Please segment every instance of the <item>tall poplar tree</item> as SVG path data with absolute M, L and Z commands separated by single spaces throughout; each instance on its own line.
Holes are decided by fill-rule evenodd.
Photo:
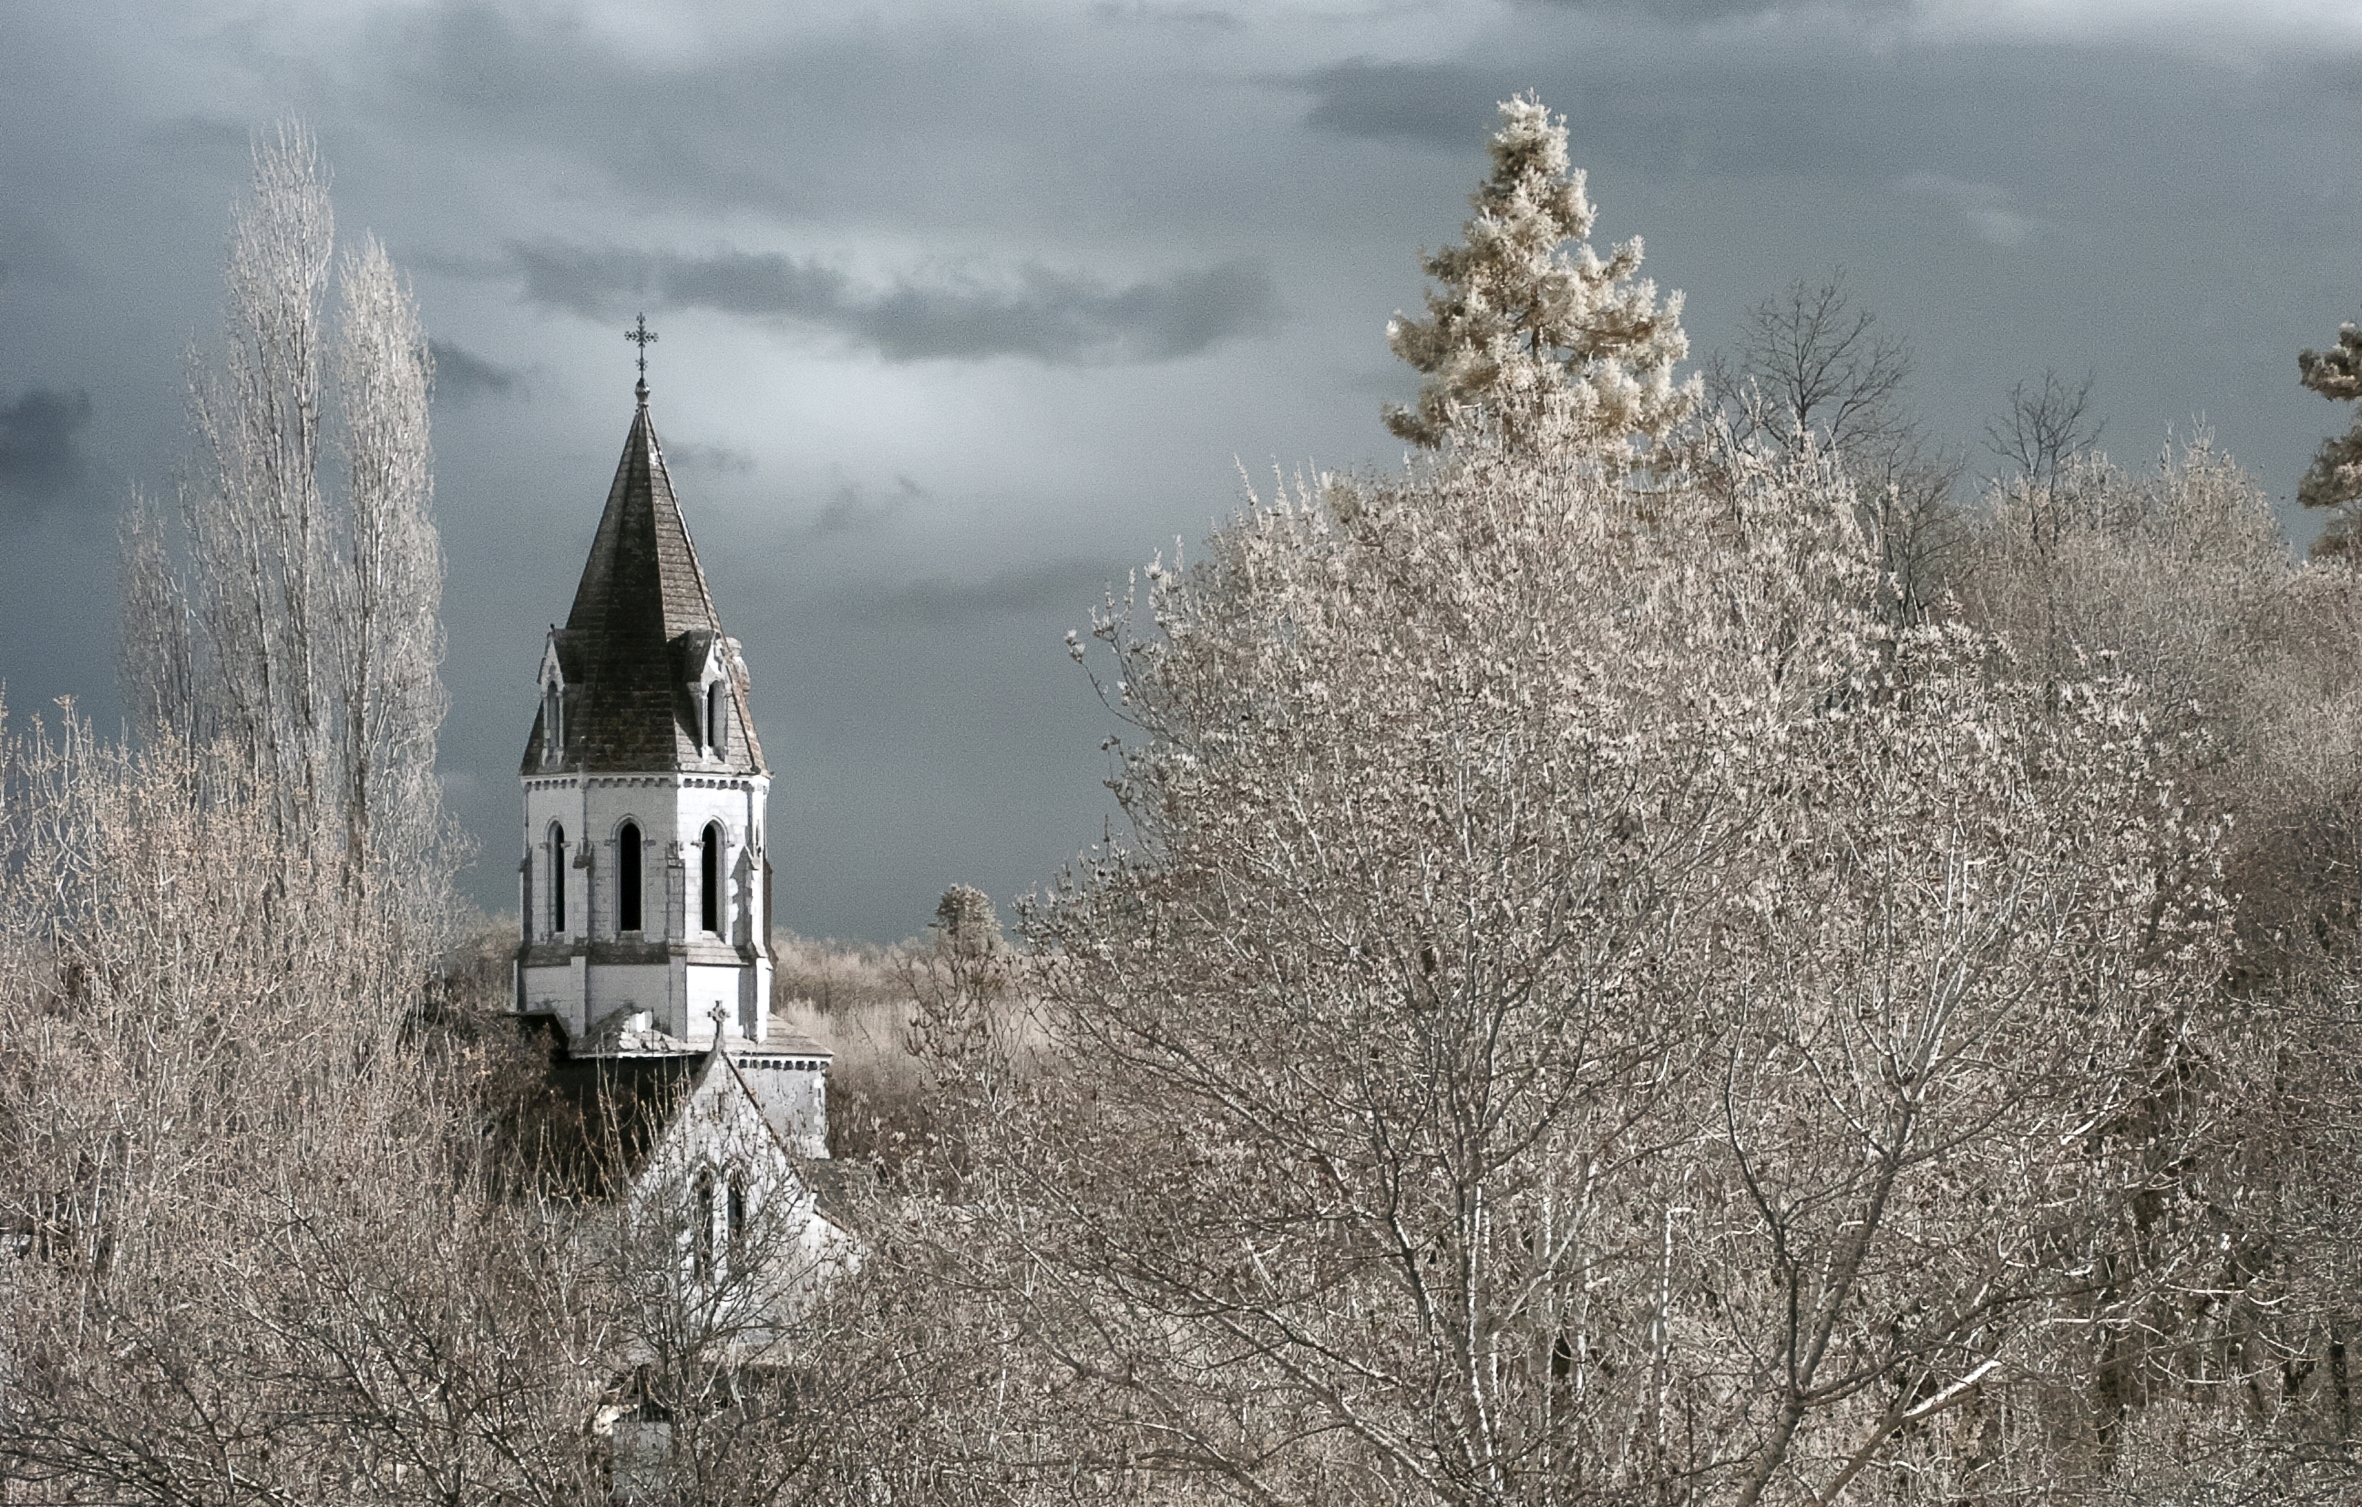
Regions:
M 283 829 L 293 837 L 341 844 L 349 883 L 394 884 L 423 916 L 446 886 L 446 831 L 432 769 L 442 713 L 439 538 L 432 519 L 428 400 L 433 368 L 408 286 L 374 236 L 338 259 L 325 166 L 303 128 L 285 123 L 255 147 L 252 192 L 236 212 L 225 270 L 225 333 L 218 356 L 192 359 L 189 409 L 194 452 L 183 479 L 177 528 L 143 507 L 126 530 L 124 654 L 128 698 L 145 735 L 203 743 L 225 737 L 259 788 L 274 792 Z

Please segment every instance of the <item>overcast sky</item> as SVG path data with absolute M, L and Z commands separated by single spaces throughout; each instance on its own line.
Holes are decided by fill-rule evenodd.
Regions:
M 2294 355 L 2362 314 L 2362 7 L 2350 2 L 1757 4 L 1747 0 L 1502 3 L 721 5 L 0 0 L 0 680 L 15 718 L 66 694 L 113 728 L 114 525 L 132 487 L 168 494 L 181 440 L 182 351 L 218 329 L 221 252 L 256 130 L 294 113 L 321 139 L 345 239 L 373 230 L 412 277 L 439 357 L 436 498 L 448 561 L 446 789 L 483 846 L 471 887 L 488 909 L 513 909 L 520 758 L 545 625 L 564 616 L 632 411 L 630 317 L 649 315 L 654 414 L 727 629 L 744 641 L 769 758 L 780 921 L 802 932 L 889 940 L 918 930 L 949 882 L 980 884 L 1006 907 L 1102 834 L 1105 714 L 1060 645 L 1112 580 L 1232 509 L 1244 472 L 1399 465 L 1377 409 L 1416 386 L 1383 345 L 1386 316 L 1420 300 L 1415 254 L 1457 237 L 1498 99 L 1529 88 L 1566 116 L 1608 241 L 1641 235 L 1658 285 L 1685 290 L 1694 356 L 1731 341 L 1751 305 L 1843 263 L 1859 301 L 1912 344 L 1915 406 L 1938 435 L 1968 445 L 2021 377 L 2093 371 L 2110 453 L 2134 464 L 2203 422 L 2285 508 L 2314 444 L 2345 416 L 2296 386 Z

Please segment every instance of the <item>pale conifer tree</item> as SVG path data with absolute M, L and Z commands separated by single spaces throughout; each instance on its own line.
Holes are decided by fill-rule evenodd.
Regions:
M 983 956 L 999 952 L 1003 945 L 1001 928 L 990 897 L 972 885 L 956 884 L 945 891 L 939 902 L 931 928 L 936 934 L 937 950 L 941 953 L 966 957 Z
M 1566 434 L 1611 442 L 1619 451 L 1636 438 L 1645 449 L 1661 439 L 1695 408 L 1702 391 L 1696 380 L 1675 384 L 1672 367 L 1688 354 L 1678 291 L 1660 301 L 1652 281 L 1635 277 L 1644 253 L 1638 237 L 1616 246 L 1604 260 L 1584 241 L 1595 220 L 1582 172 L 1569 166 L 1565 122 L 1529 95 L 1500 103 L 1501 125 L 1490 140 L 1493 175 L 1471 199 L 1477 213 L 1465 225 L 1465 242 L 1423 258 L 1422 268 L 1442 286 L 1427 296 L 1427 319 L 1391 319 L 1387 339 L 1396 354 L 1427 376 L 1413 407 L 1388 406 L 1385 422 L 1396 435 L 1430 449 L 1473 424 L 1489 422 L 1515 443 L 1539 444 L 1545 435 Z
M 2331 509 L 2332 519 L 2314 546 L 2314 554 L 2341 557 L 2353 551 L 2357 504 L 2362 502 L 2362 415 L 2345 436 L 2324 440 L 2299 488 L 2299 500 L 2305 507 Z M 2362 397 L 2362 329 L 2350 323 L 2341 326 L 2337 345 L 2327 352 L 2303 351 L 2298 360 L 2302 385 L 2333 401 L 2352 402 Z

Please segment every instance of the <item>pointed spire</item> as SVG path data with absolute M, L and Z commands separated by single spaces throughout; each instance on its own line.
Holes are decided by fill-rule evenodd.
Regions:
M 566 626 L 569 632 L 643 630 L 669 640 L 689 630 L 721 631 L 719 621 L 673 487 L 643 390 Z
M 650 413 L 644 379 L 625 445 L 558 647 L 570 694 L 566 722 L 565 766 L 600 769 L 660 770 L 713 763 L 703 756 L 703 708 L 694 704 L 693 685 L 711 653 L 727 652 L 721 624 L 675 494 Z M 730 694 L 737 732 L 724 749 L 726 766 L 739 773 L 764 770 L 741 687 L 732 675 Z M 525 764 L 535 766 L 542 746 L 538 728 Z

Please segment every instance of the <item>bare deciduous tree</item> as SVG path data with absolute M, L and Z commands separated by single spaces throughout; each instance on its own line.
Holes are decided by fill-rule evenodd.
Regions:
M 2071 384 L 2052 369 L 2046 369 L 2037 383 L 2014 383 L 2004 413 L 1986 423 L 1986 447 L 2015 473 L 1999 479 L 2005 491 L 2023 492 L 2026 524 L 2038 542 L 2046 541 L 2058 531 L 2060 511 L 2070 505 L 2062 494 L 2078 463 L 2090 455 L 2106 425 L 2091 409 L 2090 398 L 2097 377 L 2089 372 L 2080 383 Z
M 573 1425 L 590 1407 L 576 1259 L 532 1209 L 489 1201 L 471 1105 L 419 1044 L 413 934 L 346 890 L 341 845 L 289 842 L 279 801 L 233 758 L 164 741 L 136 753 L 104 746 L 71 721 L 6 739 L 0 840 L 0 1214 L 26 1259 L 8 1262 L 0 1460 L 26 1501 L 469 1500 L 506 1488 L 563 1501 L 588 1468 Z
M 1817 284 L 1801 279 L 1751 310 L 1735 351 L 1710 362 L 1705 386 L 1736 436 L 1790 446 L 1805 441 L 1834 450 L 1854 478 L 1866 529 L 1875 542 L 1904 621 L 1916 621 L 1939 596 L 1965 536 L 1964 522 L 1951 494 L 1966 466 L 1963 456 L 1929 440 L 1903 407 L 1912 364 L 1907 342 L 1880 327 L 1876 314 L 1856 304 L 1842 266 Z
M 1152 633 L 1114 603 L 1098 628 L 1116 663 L 1108 693 L 1137 726 L 1117 786 L 1139 846 L 1102 857 L 1033 926 L 1059 1061 L 1026 1088 L 978 1161 L 987 1226 L 1013 1230 L 1027 1275 L 1026 1330 L 1102 1414 L 1112 1463 L 1195 1474 L 1248 1500 L 1527 1502 L 1820 1499 L 1893 1474 L 1972 1402 L 2062 1387 L 2052 1337 L 2085 1285 L 2050 1257 L 2130 1194 L 2084 1138 L 2144 1090 L 2151 1039 L 2197 1008 L 2221 949 L 2203 886 L 2210 837 L 2162 804 L 2129 686 L 1991 679 L 1998 646 L 1958 627 L 1885 628 L 1847 476 L 1815 449 L 1734 451 L 1712 487 L 1652 484 L 1645 514 L 1611 467 L 1468 445 L 1436 472 L 1358 493 L 1344 516 L 1301 494 L 1250 510 L 1192 571 L 1151 571 Z
M 580 1158 L 545 1156 L 563 1108 L 541 1085 L 542 1055 L 516 1039 L 499 978 L 486 999 L 423 1000 L 405 961 L 415 940 L 382 891 L 354 903 L 338 845 L 290 842 L 277 800 L 230 760 L 166 742 L 133 751 L 106 746 L 71 721 L 0 740 L 0 1221 L 15 1258 L 0 1263 L 0 1473 L 12 1500 L 34 1502 L 607 1503 L 620 1478 L 643 1501 L 774 1503 L 868 1499 L 869 1473 L 896 1471 L 897 1431 L 925 1413 L 937 1373 L 910 1360 L 920 1299 L 847 1271 L 842 1247 L 814 1237 L 806 1185 L 787 1177 L 699 1182 L 696 1163 L 636 1167 L 610 1121 L 570 1126 Z M 723 1161 L 776 1170 L 757 1145 L 719 1143 Z
M 437 672 L 443 650 L 440 619 L 441 557 L 432 512 L 427 400 L 432 367 L 413 301 L 381 245 L 372 236 L 341 265 L 337 388 L 347 469 L 341 537 L 328 577 L 329 604 L 335 626 L 338 753 L 348 840 L 356 860 L 437 854 L 447 846 L 433 770 L 436 735 L 447 707 Z
M 1751 309 L 1737 347 L 1729 358 L 1716 357 L 1707 376 L 1708 393 L 1737 415 L 1757 413 L 1780 428 L 1814 432 L 1843 454 L 1888 438 L 1902 423 L 1899 405 L 1913 365 L 1906 342 L 1880 327 L 1876 314 L 1855 304 L 1842 266 L 1816 285 L 1800 278 L 1781 294 Z

